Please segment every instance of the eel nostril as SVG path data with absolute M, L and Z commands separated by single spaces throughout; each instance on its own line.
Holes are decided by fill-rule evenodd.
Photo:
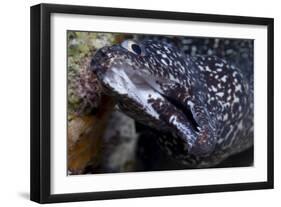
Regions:
M 100 56 L 103 58 L 107 56 L 106 55 L 105 51 L 101 50 L 100 52 Z
M 104 47 L 102 48 L 98 51 L 100 56 L 103 58 L 107 56 L 108 48 L 109 47 Z
M 93 71 L 97 70 L 96 69 L 100 64 L 101 59 L 105 58 L 107 57 L 106 48 L 102 48 L 98 50 L 92 59 L 90 63 L 90 69 Z

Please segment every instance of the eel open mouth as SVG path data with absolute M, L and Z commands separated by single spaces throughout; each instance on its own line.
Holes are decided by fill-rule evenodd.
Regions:
M 136 71 L 129 67 L 126 68 L 110 67 L 103 76 L 101 81 L 107 90 L 111 90 L 112 94 L 116 97 L 118 102 L 121 102 L 123 112 L 127 114 L 136 120 L 141 122 L 144 124 L 148 124 L 160 130 L 172 132 L 183 139 L 191 147 L 194 143 L 201 128 L 196 120 L 196 118 L 191 106 L 181 100 L 176 99 L 178 91 L 174 91 L 173 87 L 169 88 L 169 80 L 160 80 L 165 82 L 166 90 L 170 90 L 169 95 L 162 90 L 159 84 L 159 78 L 142 72 L 142 70 Z M 142 121 L 144 120 L 149 120 L 149 123 Z

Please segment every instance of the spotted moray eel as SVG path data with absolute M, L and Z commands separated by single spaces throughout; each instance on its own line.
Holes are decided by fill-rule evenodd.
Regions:
M 240 68 L 223 59 L 213 55 L 187 55 L 177 47 L 160 41 L 148 40 L 139 41 L 125 40 L 120 44 L 102 48 L 98 50 L 92 59 L 90 68 L 97 76 L 105 93 L 115 98 L 121 110 L 138 122 L 162 132 L 158 139 L 159 145 L 174 159 L 187 166 L 198 168 L 215 166 L 230 156 L 250 148 L 253 144 L 253 91 L 252 82 L 248 80 L 248 75 Z

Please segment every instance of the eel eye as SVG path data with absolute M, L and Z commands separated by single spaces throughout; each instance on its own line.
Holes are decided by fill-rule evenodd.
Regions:
M 131 47 L 131 48 L 136 54 L 140 55 L 142 51 L 141 50 L 140 46 L 136 44 L 132 44 Z
M 124 48 L 133 53 L 137 55 L 143 55 L 144 52 L 143 51 L 141 47 L 137 42 L 130 40 L 126 40 L 122 42 L 121 45 Z

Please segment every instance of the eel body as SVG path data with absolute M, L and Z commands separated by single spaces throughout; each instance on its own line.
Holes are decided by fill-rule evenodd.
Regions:
M 198 168 L 215 166 L 231 155 L 244 151 L 253 145 L 253 89 L 252 82 L 249 78 L 249 73 L 223 59 L 213 55 L 187 55 L 177 47 L 160 41 L 148 40 L 138 41 L 126 40 L 120 44 L 99 49 L 91 60 L 91 69 L 97 76 L 105 93 L 115 98 L 121 110 L 135 120 L 162 133 L 158 138 L 159 145 L 174 159 L 187 166 Z

